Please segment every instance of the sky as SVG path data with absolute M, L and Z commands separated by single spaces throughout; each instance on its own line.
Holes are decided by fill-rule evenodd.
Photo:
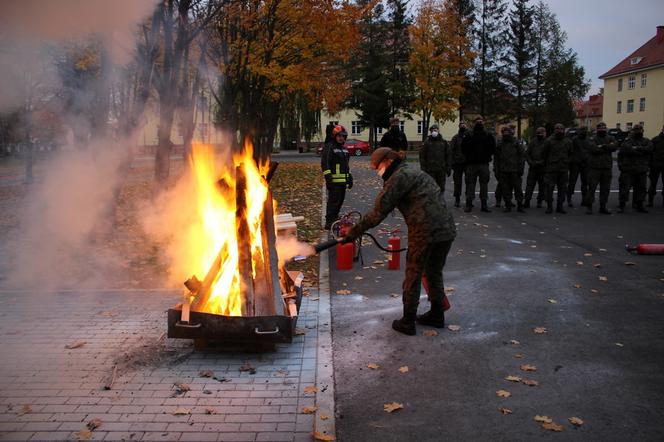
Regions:
M 557 16 L 562 27 L 568 34 L 568 46 L 577 52 L 580 64 L 586 71 L 586 76 L 593 82 L 589 94 L 596 94 L 603 83 L 598 77 L 609 70 L 655 35 L 657 25 L 664 25 L 664 0 L 548 0 L 549 7 Z

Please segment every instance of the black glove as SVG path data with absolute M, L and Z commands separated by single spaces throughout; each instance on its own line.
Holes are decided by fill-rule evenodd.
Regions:
M 326 188 L 329 190 L 332 186 L 332 178 L 331 174 L 326 174 L 325 176 L 324 174 L 326 184 Z
M 342 243 L 347 243 L 355 241 L 355 240 L 361 236 L 362 232 L 362 231 L 359 230 L 357 225 L 356 225 L 351 228 L 351 229 L 347 231 L 345 235 L 342 239 Z
M 352 189 L 353 185 L 353 178 L 352 174 L 349 173 L 347 177 L 347 187 L 348 189 Z

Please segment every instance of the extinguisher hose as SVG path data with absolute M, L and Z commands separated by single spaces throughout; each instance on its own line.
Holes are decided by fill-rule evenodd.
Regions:
M 394 253 L 398 253 L 407 251 L 407 248 L 395 249 L 396 250 L 389 249 L 381 245 L 375 237 L 371 234 L 367 232 L 364 232 L 363 235 L 365 235 L 371 238 L 377 247 L 381 250 L 385 252 Z

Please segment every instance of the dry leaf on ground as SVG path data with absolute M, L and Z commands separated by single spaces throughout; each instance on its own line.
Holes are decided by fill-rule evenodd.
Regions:
M 19 416 L 20 416 L 31 413 L 32 412 L 32 408 L 31 406 L 26 404 L 27 405 L 23 405 L 22 409 L 16 414 Z
M 556 432 L 559 432 L 563 430 L 563 426 L 561 425 L 556 424 L 552 422 L 548 422 L 550 423 L 543 423 L 542 426 L 544 429 Z
M 320 441 L 327 442 L 331 442 L 336 441 L 336 437 L 334 435 L 330 435 L 318 432 L 314 432 L 313 435 L 315 440 Z
M 516 354 L 515 353 L 514 358 L 519 359 L 525 358 L 524 357 L 524 355 L 522 354 Z
M 539 334 L 543 334 L 548 332 L 546 331 L 548 331 L 546 327 L 537 327 L 533 329 L 534 333 Z
M 608 281 L 608 277 L 604 276 L 599 276 L 598 279 L 603 282 L 607 282 Z
M 533 419 L 537 422 L 544 423 L 551 423 L 552 421 L 553 420 L 549 417 L 545 415 L 536 415 Z
M 581 266 L 585 265 L 584 264 L 582 261 L 578 261 L 577 260 L 576 265 Z
M 533 371 L 537 371 L 537 367 L 533 365 L 528 364 L 524 364 L 520 366 L 520 368 L 522 371 L 526 371 L 530 372 Z
M 405 373 L 409 372 L 409 367 L 407 366 L 403 366 L 398 369 L 400 373 Z
M 526 379 L 522 380 L 522 383 L 529 386 L 537 386 L 539 385 L 538 381 L 530 379 Z
M 637 264 L 634 262 L 628 261 L 623 263 L 628 266 L 633 266 Z
M 100 427 L 101 427 L 102 423 L 101 419 L 97 418 L 93 418 L 95 419 L 91 419 L 86 425 L 89 430 L 92 431 Z
M 214 377 L 214 372 L 210 370 L 202 370 L 198 372 L 199 377 L 210 378 Z
M 619 347 L 624 347 L 624 344 L 620 343 L 621 342 L 616 342 L 615 345 Z
M 453 287 L 445 287 L 444 289 L 444 293 L 447 294 L 449 294 L 455 291 L 455 288 Z
M 423 333 L 423 335 L 429 337 L 433 337 L 438 336 L 438 332 L 434 330 L 425 330 Z
M 517 376 L 510 375 L 506 377 L 505 380 L 513 382 L 521 382 L 522 380 L 522 378 Z
M 369 368 L 374 370 L 379 368 L 379 365 L 374 363 L 370 363 L 366 366 Z
M 183 407 L 178 407 L 170 414 L 175 415 L 186 415 L 191 414 L 191 409 Z
M 256 369 L 249 363 L 247 362 L 239 368 L 239 371 L 242 372 L 247 372 L 250 374 L 254 374 L 256 373 Z
M 319 416 L 320 419 L 323 420 L 327 420 L 331 417 L 329 415 L 323 414 L 321 413 Z
M 188 385 L 183 383 L 177 382 L 173 384 L 176 388 L 176 393 L 181 394 L 185 393 L 191 390 L 191 387 Z
M 594 294 L 600 293 L 599 292 L 599 290 L 595 289 L 590 289 L 590 292 Z
M 588 253 L 584 253 L 585 258 L 586 257 L 588 257 L 592 256 L 592 253 L 586 252 Z
M 340 295 L 349 295 L 351 293 L 350 290 L 344 289 L 340 289 L 342 290 L 337 290 L 336 293 Z
M 307 386 L 304 388 L 304 392 L 305 394 L 309 394 L 318 392 L 318 390 L 316 386 L 314 385 L 310 385 L 312 386 Z
M 384 411 L 391 413 L 397 410 L 402 409 L 403 409 L 403 404 L 395 402 L 391 402 L 393 403 L 388 403 L 384 404 Z
M 458 325 L 448 325 L 447 328 L 451 331 L 456 332 L 460 330 L 462 328 Z
M 315 413 L 318 409 L 318 406 L 306 406 L 302 408 L 302 413 L 307 414 L 311 414 Z
M 92 434 L 90 430 L 86 429 L 82 429 L 77 432 L 73 433 L 73 437 L 74 436 L 76 440 L 87 440 L 91 438 Z
M 517 340 L 510 340 L 510 344 L 515 345 L 520 345 L 520 342 Z
M 568 419 L 570 423 L 576 426 L 580 426 L 584 424 L 584 421 L 581 419 L 577 417 L 570 417 Z
M 301 328 L 295 328 L 294 334 L 297 335 L 304 335 L 306 334 L 306 330 Z
M 511 394 L 509 391 L 503 390 L 502 389 L 495 392 L 498 397 L 507 398 L 511 396 Z
M 507 408 L 502 407 L 497 409 L 499 410 L 498 411 L 504 415 L 512 414 L 513 413 L 512 410 Z
M 597 268 L 601 268 L 601 264 L 600 263 L 596 263 L 592 265 L 594 266 L 592 267 Z
M 83 347 L 86 343 L 86 341 L 77 341 L 70 344 L 65 345 L 64 349 L 75 349 Z
M 554 299 L 548 299 L 548 302 L 552 304 L 556 304 L 558 301 Z
M 582 287 L 581 284 L 577 284 L 579 283 L 575 284 L 574 283 L 574 287 L 578 289 L 580 289 Z
M 208 415 L 212 415 L 217 413 L 216 409 L 210 407 L 206 407 L 205 410 L 205 414 Z

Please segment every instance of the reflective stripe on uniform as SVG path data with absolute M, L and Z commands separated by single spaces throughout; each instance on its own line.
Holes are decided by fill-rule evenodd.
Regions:
M 340 164 L 336 164 L 336 174 L 339 175 L 341 173 L 340 168 Z
M 328 170 L 323 171 L 323 174 L 326 175 L 331 174 L 331 170 L 328 169 Z

